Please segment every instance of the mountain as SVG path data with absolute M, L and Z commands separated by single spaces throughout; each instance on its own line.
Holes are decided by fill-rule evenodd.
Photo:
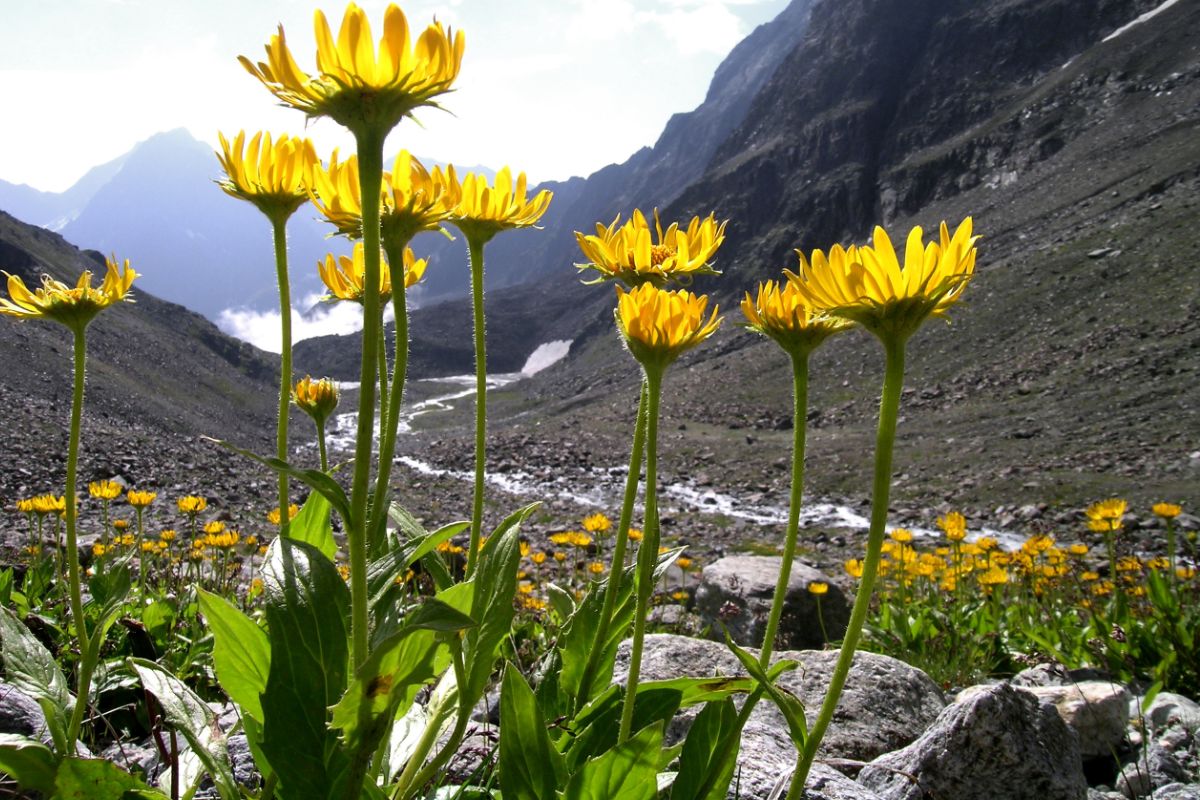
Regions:
M 100 188 L 119 172 L 128 154 L 93 168 L 66 191 L 57 193 L 41 191 L 23 184 L 17 185 L 0 180 L 0 208 L 7 211 L 16 218 L 33 225 L 56 231 L 60 230 L 78 215 Z
M 88 368 L 80 477 L 85 482 L 121 476 L 131 484 L 179 494 L 206 492 L 217 508 L 243 503 L 256 506 L 255 520 L 268 506 L 273 481 L 254 464 L 196 437 L 200 434 L 230 440 L 260 452 L 271 452 L 277 399 L 278 359 L 223 334 L 204 317 L 146 292 L 142 277 L 132 286 L 135 302 L 105 309 L 88 328 Z M 62 489 L 71 398 L 72 338 L 62 325 L 2 317 L 0 321 L 0 403 L 5 408 L 6 432 L 0 469 L 0 505 L 10 509 L 15 498 Z M 56 233 L 27 225 L 0 211 L 0 268 L 35 287 L 44 273 L 72 285 L 85 268 L 102 277 L 105 259 L 98 252 L 77 250 Z

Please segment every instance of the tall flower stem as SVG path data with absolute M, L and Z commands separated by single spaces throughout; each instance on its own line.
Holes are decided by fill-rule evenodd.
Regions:
M 581 678 L 576 704 L 576 713 L 590 700 L 591 688 L 610 633 L 611 624 L 623 576 L 628 537 L 641 472 L 643 451 L 646 435 L 648 404 L 648 384 L 643 380 L 639 395 L 639 402 L 629 465 L 613 555 L 601 613 L 592 647 Z
M 277 458 L 282 461 L 288 461 L 288 426 L 292 380 L 292 340 L 290 290 L 286 237 L 286 224 L 291 212 L 274 214 L 271 220 L 272 224 L 281 315 L 281 349 L 280 388 L 277 430 Z M 288 476 L 283 472 L 278 472 L 278 499 L 280 511 L 280 535 L 287 537 L 290 521 L 287 511 L 289 504 L 289 493 Z
M 379 417 L 379 438 L 382 443 L 387 427 L 388 396 L 389 389 L 388 376 L 385 327 L 381 319 L 378 329 L 377 360 L 377 369 L 379 385 L 378 401 L 380 410 Z M 382 306 L 380 311 L 382 315 Z
M 471 275 L 476 376 L 475 470 L 472 509 L 470 542 L 467 561 L 466 577 L 471 579 L 477 566 L 482 524 L 484 478 L 486 463 L 486 339 L 484 305 L 484 247 L 487 240 L 472 232 L 464 232 L 467 238 Z
M 368 655 L 368 628 L 366 575 L 367 555 L 367 510 L 373 444 L 377 358 L 381 322 L 379 293 L 380 269 L 380 187 L 382 180 L 384 134 L 368 128 L 355 132 L 358 154 L 364 251 L 364 318 L 355 459 L 351 496 L 352 523 L 348 531 L 350 566 L 352 654 L 354 668 L 361 666 Z
M 904 374 L 904 338 L 892 336 L 881 337 L 885 349 L 886 365 L 876 443 L 872 507 L 866 555 L 858 590 L 838 659 L 823 703 L 798 759 L 786 800 L 798 800 L 803 797 L 805 783 L 823 736 L 831 721 L 851 666 L 868 611 L 881 556 L 888 510 L 894 443 Z
M 324 422 L 317 426 L 318 446 L 321 472 L 329 473 L 327 450 L 326 433 Z
M 78 503 L 76 495 L 78 456 L 85 382 L 86 350 L 85 330 L 82 326 L 74 329 L 74 381 L 69 436 L 65 493 L 66 539 L 66 556 L 70 612 L 80 651 L 80 658 L 75 705 L 68 725 L 65 755 L 74 754 L 75 748 L 88 700 L 92 673 L 95 663 L 83 610 L 80 569 L 77 538 Z
M 406 290 L 403 279 L 403 258 L 406 242 L 386 242 L 385 247 L 388 261 L 393 273 L 392 301 L 393 305 L 395 346 L 393 372 L 387 399 L 386 421 L 381 439 L 376 484 L 371 505 L 372 509 L 370 533 L 374 536 L 379 520 L 379 515 L 386 514 L 387 494 L 394 455 L 406 377 L 409 341 Z M 381 403 L 385 402 L 381 395 Z
M 632 732 L 633 715 L 650 600 L 654 586 L 654 572 L 658 557 L 659 529 L 657 506 L 657 478 L 656 471 L 658 422 L 662 379 L 664 367 L 648 363 L 645 368 L 646 428 L 646 481 L 644 534 L 637 561 L 636 606 L 630 664 L 618 738 L 618 745 L 628 740 Z

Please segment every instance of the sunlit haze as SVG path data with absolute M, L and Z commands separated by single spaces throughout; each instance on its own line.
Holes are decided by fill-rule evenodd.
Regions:
M 396 129 L 388 143 L 388 152 L 404 147 L 419 155 L 464 165 L 511 166 L 538 181 L 587 174 L 653 143 L 671 114 L 692 109 L 701 102 L 716 65 L 739 40 L 783 9 L 786 0 L 417 0 L 400 4 L 417 31 L 434 18 L 466 32 L 466 55 L 456 91 L 443 100 L 448 113 L 428 109 Z M 0 33 L 0 79 L 5 87 L 6 123 L 0 127 L 0 179 L 52 191 L 64 191 L 92 167 L 119 156 L 155 133 L 181 127 L 215 146 L 217 131 L 260 130 L 308 134 L 322 153 L 352 144 L 337 124 L 322 119 L 307 126 L 300 112 L 278 107 L 270 94 L 236 62 L 239 53 L 261 61 L 265 42 L 281 23 L 301 68 L 314 69 L 313 8 L 322 7 L 336 32 L 344 6 L 310 0 L 208 0 L 41 0 L 35 3 L 6 3 Z M 386 2 L 363 2 L 378 38 Z

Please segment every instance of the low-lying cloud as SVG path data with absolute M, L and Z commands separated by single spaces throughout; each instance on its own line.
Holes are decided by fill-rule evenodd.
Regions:
M 324 335 L 346 335 L 362 329 L 362 308 L 358 304 L 347 302 L 328 304 L 319 302 L 321 295 L 311 295 L 304 298 L 298 306 L 294 305 L 291 310 L 292 336 L 293 342 Z M 261 311 L 245 308 L 233 308 L 222 311 L 215 322 L 219 328 L 226 333 L 268 352 L 280 353 L 282 349 L 280 328 L 281 316 L 279 311 Z M 390 304 L 385 311 L 385 322 L 392 319 Z

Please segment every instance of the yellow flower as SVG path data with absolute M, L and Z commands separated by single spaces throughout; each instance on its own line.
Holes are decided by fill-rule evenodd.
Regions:
M 1196 572 L 1195 568 L 1191 567 L 1177 567 L 1175 571 L 1178 578 L 1182 580 L 1190 580 L 1195 576 Z
M 18 499 L 15 504 L 15 510 L 19 513 L 29 514 L 34 512 L 34 502 L 32 498 L 27 498 L 25 499 Z
M 560 551 L 556 551 L 552 554 L 554 559 L 561 564 L 563 562 L 567 559 L 567 553 Z
M 1152 512 L 1156 515 L 1164 519 L 1172 519 L 1178 516 L 1182 511 L 1181 505 L 1164 502 L 1160 502 L 1152 506 Z
M 550 190 L 543 190 L 531 199 L 527 199 L 527 180 L 524 173 L 520 173 L 514 184 L 510 168 L 506 166 L 497 173 L 494 186 L 489 186 L 486 177 L 469 172 L 460 184 L 452 164 L 448 169 L 448 182 L 456 202 L 450 221 L 471 239 L 486 242 L 501 230 L 534 226 L 546 211 L 552 198 Z
M 972 219 L 968 216 L 951 236 L 944 221 L 940 228 L 940 241 L 923 245 L 923 229 L 914 227 L 907 238 L 905 260 L 902 268 L 888 234 L 880 227 L 874 228 L 873 245 L 846 249 L 836 246 L 832 248 L 827 258 L 821 250 L 814 251 L 811 264 L 799 250 L 800 274 L 788 277 L 802 292 L 815 309 L 858 322 L 875 334 L 907 338 L 931 315 L 941 316 L 957 301 L 974 271 L 977 237 L 972 235 Z
M 108 549 L 103 543 L 95 542 L 92 547 L 92 552 L 93 556 L 98 558 L 104 556 Z
M 593 538 L 585 532 L 572 532 L 567 535 L 569 536 L 568 541 L 571 545 L 582 548 L 587 548 L 592 544 Z
M 570 543 L 572 536 L 572 532 L 561 532 L 559 533 L 552 534 L 548 537 L 551 543 L 557 545 L 561 545 Z
M 605 570 L 605 565 L 601 562 L 590 562 L 588 565 L 588 569 L 592 574 L 597 575 L 602 574 Z
M 807 589 L 810 594 L 819 597 L 828 594 L 829 586 L 826 582 L 814 581 L 808 584 Z
M 894 541 L 901 544 L 911 543 L 913 539 L 913 534 L 908 529 L 898 528 L 893 530 L 889 533 L 889 537 Z
M 215 535 L 219 534 L 225 531 L 226 527 L 225 523 L 219 520 L 212 520 L 204 525 L 203 530 L 206 534 Z
M 982 537 L 977 540 L 976 544 L 980 551 L 984 553 L 993 552 L 999 549 L 999 543 L 992 537 Z
M 207 507 L 207 502 L 206 498 L 197 496 L 186 496 L 176 499 L 178 509 L 182 514 L 193 515 L 203 512 Z
M 91 286 L 92 274 L 90 270 L 84 271 L 73 288 L 46 275 L 42 276 L 42 286 L 31 292 L 20 277 L 4 272 L 8 277 L 8 290 L 11 299 L 0 297 L 0 313 L 23 319 L 47 319 L 64 325 L 76 332 L 81 332 L 100 311 L 117 302 L 132 302 L 128 291 L 139 274 L 130 267 L 127 258 L 120 267 L 112 255 L 106 259 L 106 274 L 99 289 Z
M 607 516 L 602 513 L 597 512 L 586 517 L 581 521 L 585 530 L 591 533 L 604 533 L 611 529 L 612 522 Z
M 267 517 L 268 522 L 273 525 L 279 525 L 281 521 L 281 513 L 279 507 L 275 507 L 268 512 Z M 289 504 L 288 509 L 288 517 L 289 521 L 295 518 L 299 511 L 298 505 L 294 504 Z M 205 527 L 207 531 L 208 526 Z
M 530 558 L 534 564 L 539 566 L 543 564 L 546 560 L 547 556 L 545 552 L 541 551 L 536 551 L 531 554 Z
M 628 537 L 630 541 L 640 542 L 643 538 L 643 534 L 642 529 L 630 528 L 628 532 Z
M 252 136 L 247 149 L 244 130 L 238 133 L 231 145 L 222 132 L 218 134 L 222 150 L 217 156 L 227 176 L 217 183 L 228 195 L 250 202 L 273 221 L 285 220 L 308 199 L 307 186 L 311 182 L 313 169 L 319 163 L 311 140 L 283 135 L 273 142 L 270 133 L 257 132 Z
M 431 173 L 405 149 L 397 155 L 391 172 L 384 171 L 381 189 L 381 232 L 384 240 L 405 243 L 417 233 L 437 229 L 452 213 L 457 197 L 450 184 L 447 174 L 436 166 Z M 318 209 L 340 234 L 356 240 L 362 238 L 362 216 L 360 180 L 357 157 L 353 155 L 344 162 L 339 162 L 336 150 L 327 169 L 318 166 L 314 171 L 310 197 Z
M 288 48 L 282 26 L 266 47 L 267 62 L 254 64 L 244 56 L 238 56 L 243 66 L 283 103 L 305 112 L 309 117 L 328 116 L 357 134 L 365 132 L 385 133 L 420 106 L 436 106 L 435 98 L 449 90 L 460 69 L 465 43 L 462 33 L 454 34 L 435 21 L 420 36 L 414 47 L 410 46 L 409 26 L 403 13 L 395 4 L 387 7 L 378 54 L 374 51 L 370 27 L 365 13 L 353 2 L 346 9 L 336 44 L 324 14 L 317 10 L 314 21 L 317 50 L 317 72 L 314 76 L 301 71 Z
M 981 585 L 988 586 L 1003 584 L 1008 582 L 1008 575 L 1005 570 L 997 566 L 994 566 L 979 574 L 978 580 Z
M 88 486 L 89 494 L 93 497 L 105 500 L 112 500 L 119 496 L 123 491 L 123 487 L 119 484 L 115 482 L 106 480 L 95 482 L 90 482 Z
M 683 571 L 688 571 L 693 566 L 693 562 L 691 558 L 684 556 L 680 556 L 676 561 L 676 565 Z
M 364 303 L 365 257 L 365 246 L 361 241 L 354 245 L 352 257 L 327 255 L 323 261 L 318 263 L 318 271 L 322 280 L 330 291 L 329 300 L 336 299 L 347 300 L 359 303 Z M 381 259 L 379 293 L 381 302 L 385 302 L 391 297 L 392 287 L 390 268 L 385 259 Z
M 863 562 L 859 559 L 851 559 L 844 562 L 844 567 L 847 573 L 852 577 L 857 578 L 861 578 L 863 573 Z
M 667 291 L 647 283 L 627 292 L 617 286 L 618 306 L 616 312 L 617 324 L 631 353 L 643 365 L 654 364 L 665 366 L 685 351 L 701 343 L 715 332 L 722 321 L 715 306 L 709 318 L 704 319 L 709 297 L 696 295 L 686 290 Z
M 936 521 L 937 526 L 944 532 L 948 540 L 953 542 L 965 540 L 966 526 L 965 517 L 959 512 L 953 511 L 941 516 L 939 516 Z
M 114 519 L 111 524 L 114 529 L 118 531 L 127 531 L 131 524 L 130 520 L 126 519 Z
M 621 225 L 619 214 L 609 226 L 597 223 L 595 235 L 575 234 L 579 246 L 589 263 L 575 265 L 581 270 L 594 269 L 600 274 L 594 283 L 615 278 L 633 287 L 648 281 L 660 286 L 671 280 L 688 285 L 696 274 L 718 274 L 709 263 L 724 240 L 725 222 L 717 223 L 713 214 L 702 220 L 696 215 L 684 229 L 674 222 L 664 232 L 656 209 L 654 213 L 656 242 L 643 212 L 635 208 L 630 219 Z
M 331 379 L 325 378 L 315 381 L 307 375 L 293 387 L 292 400 L 298 408 L 314 419 L 320 425 L 324 423 L 337 407 L 340 397 L 337 387 Z M 278 524 L 277 520 L 272 524 Z
M 1067 550 L 1070 555 L 1077 556 L 1081 556 L 1085 555 L 1090 551 L 1087 545 L 1080 543 L 1074 543 L 1069 546 Z
M 689 597 L 688 591 L 684 590 L 677 590 L 670 595 L 672 599 L 679 603 L 682 603 L 687 601 Z
M 143 491 L 129 490 L 126 495 L 127 502 L 134 508 L 144 508 L 149 506 L 157 497 L 157 493 L 153 492 Z
M 1096 502 L 1088 507 L 1085 512 L 1088 522 L 1089 529 L 1100 532 L 1112 531 L 1122 527 L 1122 520 L 1127 508 L 1127 503 L 1124 499 L 1111 498 L 1106 500 Z
M 747 321 L 747 328 L 770 337 L 789 353 L 809 353 L 830 336 L 849 327 L 848 321 L 816 311 L 807 303 L 807 299 L 792 282 L 781 284 L 775 281 L 759 282 L 756 299 L 746 293 L 741 305 L 742 312 Z
M 173 529 L 166 529 L 161 531 L 159 535 L 161 540 L 168 543 L 176 539 L 177 535 L 176 531 Z

